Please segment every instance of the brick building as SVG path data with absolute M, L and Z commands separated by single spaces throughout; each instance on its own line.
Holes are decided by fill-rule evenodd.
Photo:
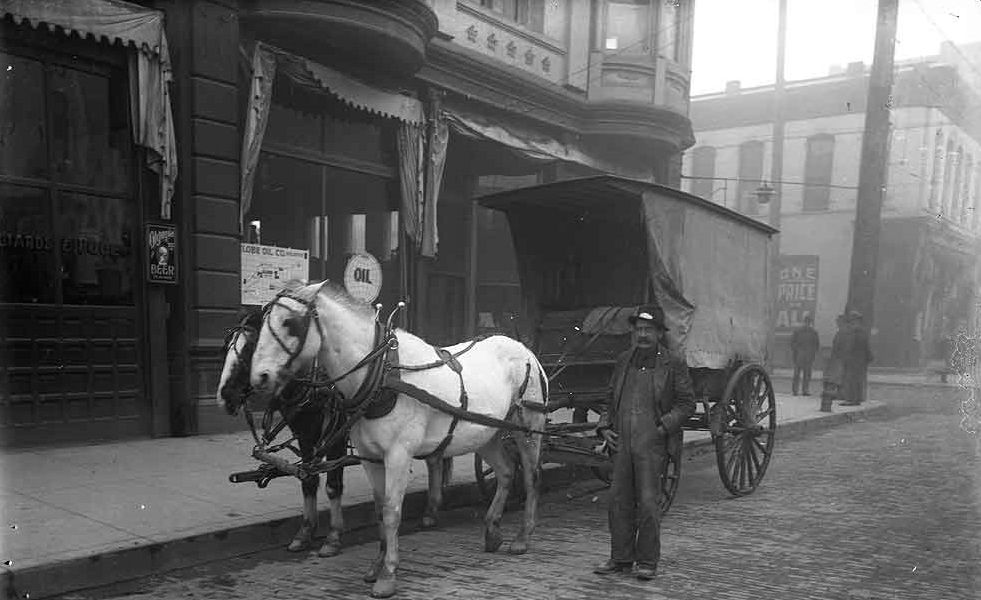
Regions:
M 917 369 L 935 364 L 942 357 L 944 338 L 955 334 L 959 327 L 973 325 L 978 281 L 978 237 L 981 232 L 981 127 L 978 70 L 965 59 L 981 50 L 981 43 L 957 49 L 947 44 L 936 57 L 897 64 L 893 94 L 890 145 L 879 254 L 873 340 L 877 366 Z M 786 265 L 817 265 L 815 296 L 798 311 L 785 312 L 777 327 L 776 364 L 789 364 L 789 333 L 816 304 L 815 322 L 826 353 L 835 332 L 835 316 L 845 311 L 869 70 L 860 62 L 834 69 L 825 77 L 787 83 L 781 218 L 781 255 Z M 767 208 L 758 204 L 754 191 L 769 175 L 772 162 L 773 87 L 741 89 L 738 82 L 730 82 L 725 92 L 693 97 L 691 114 L 697 141 L 684 163 L 684 189 L 767 221 Z
M 371 255 L 381 280 L 378 302 L 409 301 L 405 325 L 435 343 L 459 340 L 484 329 L 505 330 L 518 305 L 517 281 L 506 224 L 471 201 L 486 191 L 606 170 L 678 186 L 682 152 L 693 143 L 688 107 L 693 3 L 670 0 L 370 0 L 145 0 L 85 0 L 64 4 L 1 0 L 0 59 L 4 60 L 0 144 L 0 354 L 0 438 L 5 446 L 132 436 L 197 434 L 241 426 L 214 406 L 223 339 L 243 303 L 242 243 L 306 251 L 309 278 L 342 279 L 352 256 Z

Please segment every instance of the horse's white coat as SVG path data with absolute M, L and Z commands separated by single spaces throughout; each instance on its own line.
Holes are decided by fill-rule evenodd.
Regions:
M 295 294 L 315 306 L 320 328 L 311 322 L 303 348 L 297 348 L 299 340 L 288 335 L 283 321 L 307 315 L 307 305 L 290 297 L 279 298 L 264 321 L 253 357 L 251 383 L 259 392 L 276 393 L 297 373 L 311 366 L 315 357 L 329 377 L 335 378 L 351 369 L 373 349 L 375 332 L 373 315 L 366 304 L 363 309 L 347 299 L 332 297 L 342 293 L 332 290 L 320 294 L 322 284 L 304 287 Z M 383 596 L 394 594 L 398 556 L 397 533 L 411 458 L 434 450 L 447 434 L 452 417 L 401 394 L 390 415 L 356 423 L 350 435 L 359 455 L 384 460 L 384 465 L 364 463 L 381 513 L 382 552 L 365 580 L 378 576 L 372 595 Z M 504 420 L 518 400 L 545 403 L 548 389 L 541 389 L 544 372 L 535 355 L 521 343 L 499 335 L 481 341 L 459 358 L 470 411 Z M 478 451 L 494 467 L 499 486 L 486 518 L 485 548 L 494 551 L 500 544 L 499 525 L 513 470 L 502 449 L 497 429 L 460 421 L 445 455 L 452 456 Z M 537 472 L 541 435 L 514 434 L 525 470 L 527 493 L 524 522 L 511 550 L 518 553 L 526 551 L 528 537 L 534 528 L 537 506 Z M 402 379 L 454 405 L 460 406 L 460 378 L 448 365 L 420 371 L 401 371 Z M 432 346 L 408 332 L 398 329 L 399 360 L 402 365 L 421 365 L 439 358 Z M 512 420 L 541 431 L 546 419 L 540 411 L 518 410 Z M 365 367 L 336 383 L 339 390 L 350 399 L 365 378 Z M 522 399 L 518 395 L 530 365 L 530 379 Z M 447 348 L 452 352 L 464 348 L 464 343 Z M 288 370 L 284 368 L 292 354 L 296 356 Z

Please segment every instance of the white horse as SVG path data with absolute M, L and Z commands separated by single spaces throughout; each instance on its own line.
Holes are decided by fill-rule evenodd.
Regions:
M 257 307 L 247 311 L 242 317 L 239 325 L 231 330 L 225 345 L 225 358 L 217 392 L 217 403 L 231 415 L 237 414 L 248 394 L 252 358 L 262 321 L 262 311 Z M 305 390 L 300 385 L 290 383 L 271 400 L 271 406 L 280 412 L 297 440 L 304 461 L 312 458 L 323 431 L 324 420 L 332 417 L 330 406 L 319 403 L 296 410 Z M 317 554 L 322 557 L 336 556 L 341 551 L 344 526 L 342 506 L 343 482 L 343 467 L 325 473 L 325 489 L 328 499 L 328 529 L 325 540 Z M 301 486 L 303 501 L 301 526 L 286 549 L 292 553 L 310 549 L 317 534 L 319 517 L 317 494 L 320 476 L 315 474 L 302 479 Z M 443 484 L 452 477 L 452 458 L 441 462 L 442 456 L 435 455 L 426 461 L 430 488 L 422 523 L 423 528 L 435 528 L 442 497 Z M 347 436 L 342 436 L 325 450 L 324 457 L 327 461 L 339 459 L 347 453 Z
M 352 298 L 342 287 L 327 281 L 279 294 L 267 310 L 253 356 L 251 382 L 254 389 L 265 394 L 278 394 L 298 373 L 317 367 L 326 373 L 348 400 L 356 420 L 349 434 L 370 481 L 379 518 L 380 551 L 364 578 L 373 584 L 372 597 L 388 597 L 395 593 L 398 562 L 398 531 L 411 458 L 442 449 L 444 455 L 452 457 L 476 451 L 495 470 L 498 486 L 485 518 L 485 551 L 495 552 L 503 542 L 500 523 L 515 469 L 502 443 L 505 430 L 515 436 L 523 470 L 526 493 L 523 522 L 509 549 L 513 554 L 525 553 L 536 522 L 540 447 L 548 391 L 546 374 L 534 354 L 519 342 L 501 335 L 440 349 L 405 331 L 380 328 L 369 305 Z M 401 386 L 378 377 L 390 348 L 397 346 Z M 471 415 L 450 414 L 452 407 L 462 407 L 471 412 L 493 418 L 481 424 Z M 372 408 L 390 403 L 388 413 L 371 415 Z

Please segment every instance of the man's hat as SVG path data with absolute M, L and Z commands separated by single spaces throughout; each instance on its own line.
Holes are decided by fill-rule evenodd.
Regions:
M 641 305 L 634 314 L 627 318 L 631 325 L 635 325 L 639 321 L 644 321 L 652 324 L 666 331 L 668 330 L 665 322 L 665 318 L 663 310 L 659 305 Z
M 848 313 L 848 319 L 853 320 L 860 319 L 864 318 L 863 317 L 862 313 L 856 310 L 853 310 Z

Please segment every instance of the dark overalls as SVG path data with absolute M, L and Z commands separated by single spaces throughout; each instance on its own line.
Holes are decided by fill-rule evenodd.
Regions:
M 665 351 L 661 353 L 638 351 L 624 355 L 613 381 L 615 397 L 609 411 L 601 419 L 601 425 L 610 426 L 619 434 L 613 467 L 610 503 L 608 516 L 611 535 L 611 559 L 618 563 L 632 563 L 656 569 L 660 556 L 660 512 L 661 478 L 666 463 L 668 434 L 658 431 L 657 423 L 663 423 L 664 431 L 676 433 L 695 408 L 691 380 L 683 360 L 673 358 Z

